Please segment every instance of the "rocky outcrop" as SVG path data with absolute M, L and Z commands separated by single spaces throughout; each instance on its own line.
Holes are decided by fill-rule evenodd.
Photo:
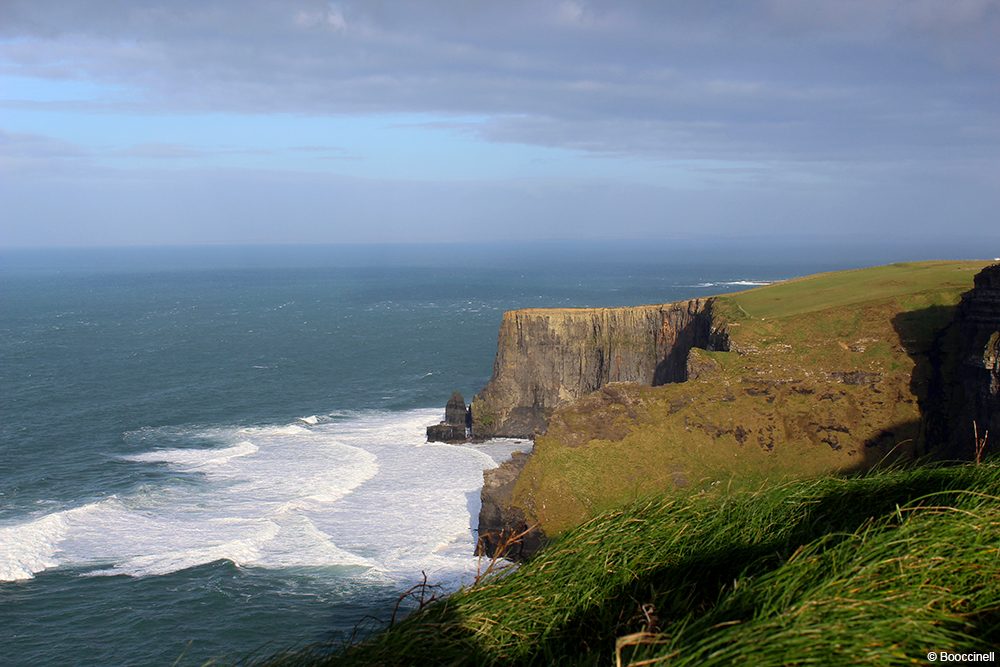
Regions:
M 714 328 L 712 314 L 713 299 L 696 299 L 669 304 L 614 308 L 560 309 L 525 309 L 505 313 L 499 330 L 498 349 L 491 380 L 472 401 L 473 433 L 477 439 L 497 436 L 528 437 L 543 431 L 554 408 L 560 404 L 584 396 L 610 382 L 633 382 L 648 385 L 657 385 L 686 380 L 688 353 L 693 347 L 728 350 L 728 338 L 725 331 Z
M 479 536 L 475 554 L 490 557 L 503 557 L 513 560 L 524 560 L 539 550 L 545 542 L 545 536 L 537 526 L 529 525 L 523 510 L 511 504 L 515 484 L 530 455 L 522 452 L 515 452 L 510 459 L 497 468 L 484 471 L 484 483 L 481 495 L 482 504 L 479 517 Z
M 456 390 L 446 404 L 445 415 L 445 420 L 436 425 L 427 427 L 427 441 L 432 442 L 459 443 L 468 441 L 468 432 L 469 422 L 467 408 L 463 396 Z
M 964 294 L 958 309 L 956 320 L 958 332 L 959 360 L 957 371 L 957 383 L 959 387 L 958 407 L 953 412 L 956 416 L 952 427 L 957 453 L 964 458 L 969 458 L 973 451 L 976 433 L 981 439 L 988 430 L 988 449 L 996 450 L 996 443 L 1000 438 L 1000 263 L 986 268 L 975 277 L 974 289 Z

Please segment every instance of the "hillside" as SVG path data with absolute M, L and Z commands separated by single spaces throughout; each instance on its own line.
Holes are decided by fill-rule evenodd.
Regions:
M 757 485 L 762 481 L 862 470 L 886 459 L 908 458 L 926 452 L 921 406 L 928 401 L 929 384 L 941 359 L 931 359 L 935 338 L 952 319 L 961 294 L 970 288 L 982 262 L 920 262 L 817 275 L 713 299 L 711 328 L 716 339 L 724 338 L 729 351 L 688 350 L 686 381 L 656 386 L 614 382 L 555 409 L 514 487 L 510 505 L 524 513 L 526 525 L 538 524 L 547 535 L 555 535 L 597 514 L 649 493 L 692 494 L 720 484 Z

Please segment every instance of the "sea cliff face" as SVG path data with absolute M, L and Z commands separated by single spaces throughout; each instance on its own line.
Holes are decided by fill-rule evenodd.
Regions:
M 631 382 L 653 386 L 686 380 L 688 352 L 694 347 L 709 349 L 728 349 L 726 332 L 714 327 L 712 315 L 713 299 L 695 299 L 671 304 L 616 308 L 565 309 L 526 309 L 505 313 L 499 330 L 497 355 L 491 380 L 472 402 L 473 432 L 476 438 L 503 437 L 531 437 L 544 430 L 554 409 L 559 405 L 581 397 L 611 382 Z
M 974 455 L 975 437 L 983 438 L 989 432 L 987 446 L 1000 440 L 1000 263 L 986 268 L 975 277 L 974 288 L 963 296 L 956 319 L 959 342 L 959 363 L 957 372 L 960 391 L 957 415 L 952 426 L 956 452 L 963 459 Z
M 544 431 L 556 407 L 587 395 L 611 383 L 626 382 L 652 386 L 684 381 L 692 371 L 688 354 L 695 347 L 711 350 L 728 350 L 729 341 L 726 329 L 713 325 L 713 299 L 696 299 L 676 303 L 616 308 L 562 309 L 529 309 L 505 312 L 498 336 L 498 349 L 491 381 L 472 401 L 473 435 L 478 439 L 493 437 L 532 437 Z M 519 455 L 499 468 L 484 473 L 477 553 L 492 557 L 516 534 L 524 536 L 506 552 L 507 557 L 527 557 L 539 548 L 546 538 L 536 523 L 530 523 L 523 510 L 511 503 L 516 479 L 528 461 L 528 455 Z

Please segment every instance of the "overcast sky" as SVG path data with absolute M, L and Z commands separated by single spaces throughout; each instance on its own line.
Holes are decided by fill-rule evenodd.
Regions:
M 0 0 L 0 245 L 120 245 L 143 244 L 476 241 L 524 239 L 850 238 L 880 240 L 900 236 L 933 244 L 944 237 L 996 245 L 1000 233 L 1000 0 L 767 0 L 743 2 L 436 1 L 430 2 L 275 0 Z

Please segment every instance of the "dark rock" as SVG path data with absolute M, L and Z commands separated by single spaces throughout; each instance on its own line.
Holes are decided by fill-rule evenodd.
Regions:
M 442 422 L 438 424 L 427 427 L 427 438 L 428 442 L 441 442 L 453 444 L 456 443 L 463 443 L 468 441 L 465 425 L 457 426 Z
M 847 371 L 845 372 L 835 372 L 829 373 L 833 378 L 847 385 L 854 385 L 873 384 L 881 380 L 881 374 L 872 372 L 856 371 Z
M 432 442 L 460 443 L 469 441 L 469 433 L 467 429 L 467 424 L 469 417 L 464 399 L 460 393 L 456 391 L 452 395 L 446 405 L 445 414 L 445 420 L 436 425 L 427 427 L 427 441 Z
M 503 557 L 510 560 L 523 561 L 538 551 L 545 544 L 545 535 L 535 524 L 529 525 L 524 510 L 512 504 L 513 491 L 518 476 L 530 457 L 529 453 L 515 452 L 510 459 L 497 468 L 484 471 L 484 483 L 481 495 L 482 504 L 479 517 L 478 540 L 475 554 L 490 557 Z M 522 536 L 515 541 L 511 540 L 517 536 Z
M 447 403 L 445 411 L 445 423 L 451 425 L 464 427 L 466 422 L 466 405 L 463 397 L 461 393 L 455 391 Z
M 958 309 L 957 318 L 960 361 L 957 371 L 959 392 L 957 406 L 952 412 L 955 421 L 952 425 L 953 440 L 958 454 L 964 458 L 974 455 L 975 437 L 983 438 L 985 433 L 989 432 L 987 450 L 997 451 L 996 441 L 1000 440 L 1000 263 L 986 268 L 975 277 L 973 290 L 964 294 Z

